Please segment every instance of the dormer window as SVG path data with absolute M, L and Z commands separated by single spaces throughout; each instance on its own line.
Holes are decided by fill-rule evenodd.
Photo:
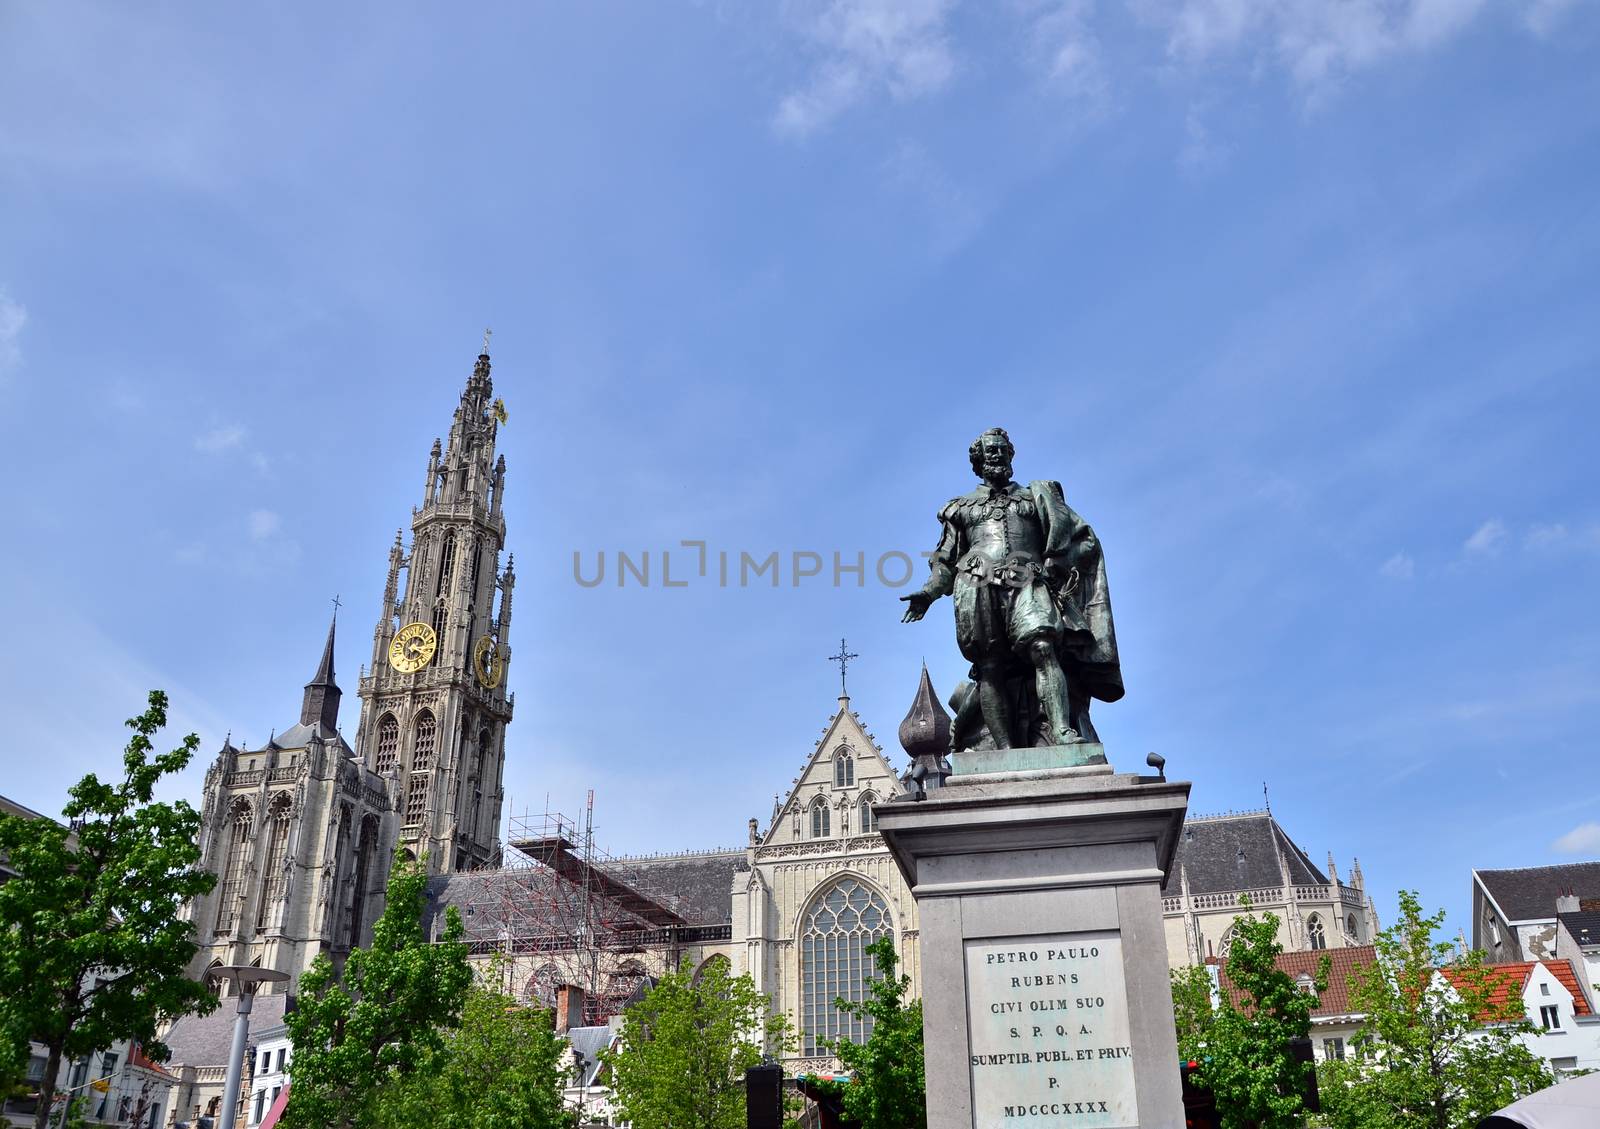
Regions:
M 849 787 L 854 785 L 853 757 L 846 748 L 841 747 L 836 753 L 834 760 L 834 787 Z

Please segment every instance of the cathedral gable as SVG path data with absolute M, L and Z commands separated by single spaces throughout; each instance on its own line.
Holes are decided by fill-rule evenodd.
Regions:
M 849 698 L 842 698 L 838 709 L 786 795 L 776 806 L 773 822 L 759 841 L 762 846 L 795 843 L 862 833 L 862 803 L 883 802 L 903 791 L 898 776 L 869 731 L 848 707 Z

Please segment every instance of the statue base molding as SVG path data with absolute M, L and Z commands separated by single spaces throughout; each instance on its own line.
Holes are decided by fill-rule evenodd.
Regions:
M 1080 775 L 1111 774 L 1113 770 L 1107 761 L 1103 745 L 1097 742 L 1080 742 L 1063 745 L 979 750 L 971 749 L 951 753 L 949 758 L 954 776 L 988 775 L 1063 769 L 1077 770 Z

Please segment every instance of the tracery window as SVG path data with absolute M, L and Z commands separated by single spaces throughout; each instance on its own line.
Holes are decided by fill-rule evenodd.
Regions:
M 415 723 L 415 740 L 412 761 L 412 771 L 417 772 L 424 772 L 431 769 L 435 753 L 437 734 L 437 724 L 433 714 L 427 709 L 419 714 Z
M 846 787 L 854 785 L 853 758 L 846 749 L 841 748 L 835 755 L 834 764 L 834 787 Z
M 290 827 L 290 798 L 285 795 L 278 798 L 271 807 L 267 822 L 267 847 L 263 869 L 263 892 L 258 909 L 256 931 L 261 932 L 265 928 L 270 906 L 282 898 L 286 888 L 283 867 Z
M 243 884 L 245 863 L 252 829 L 251 811 L 247 803 L 240 800 L 233 812 L 227 857 L 223 871 L 224 879 L 221 885 L 215 931 L 219 934 L 231 932 L 234 926 L 238 899 Z
M 811 838 L 824 838 L 830 836 L 830 813 L 826 802 L 820 796 L 813 804 L 811 810 Z
M 858 803 L 859 816 L 858 820 L 860 833 L 864 834 L 875 832 L 877 828 L 876 820 L 872 807 L 876 800 L 873 794 L 869 793 L 862 796 Z
M 866 946 L 890 932 L 891 924 L 888 906 L 879 894 L 855 878 L 841 878 L 813 903 L 804 918 L 801 941 L 801 986 L 803 1054 L 808 1055 L 828 1054 L 828 1044 L 841 1038 L 863 1043 L 872 1031 L 871 1021 L 840 1012 L 833 1001 L 841 997 L 854 1003 L 865 1000 L 869 980 L 878 978 Z
M 381 774 L 392 770 L 398 765 L 399 729 L 398 723 L 392 714 L 385 714 L 379 723 L 375 760 L 375 770 Z
M 1325 929 L 1322 921 L 1318 915 L 1314 914 L 1307 921 L 1307 932 L 1309 947 L 1313 950 L 1326 950 L 1327 944 Z
M 432 616 L 432 625 L 436 641 L 436 648 L 430 662 L 437 663 L 444 650 L 444 636 L 447 614 L 447 607 L 442 597 L 435 605 Z
M 450 577 L 454 567 L 455 559 L 456 536 L 455 531 L 451 530 L 445 534 L 436 583 L 436 596 L 442 595 L 446 592 Z
M 426 805 L 429 779 L 428 773 L 414 772 L 409 779 L 404 819 L 407 826 L 421 822 Z
M 1347 918 L 1347 931 L 1352 941 L 1359 943 L 1361 942 L 1361 936 L 1356 916 L 1352 913 Z

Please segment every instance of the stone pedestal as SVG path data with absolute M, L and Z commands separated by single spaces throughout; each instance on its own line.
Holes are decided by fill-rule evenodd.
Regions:
M 1040 768 L 1040 750 L 1000 750 L 968 755 L 954 776 L 919 802 L 904 798 L 875 807 L 879 828 L 917 900 L 920 924 L 929 1129 L 1032 1129 L 1036 1127 L 1182 1129 L 1184 1122 L 1160 894 L 1186 810 L 1190 784 L 1114 772 L 1108 764 Z

